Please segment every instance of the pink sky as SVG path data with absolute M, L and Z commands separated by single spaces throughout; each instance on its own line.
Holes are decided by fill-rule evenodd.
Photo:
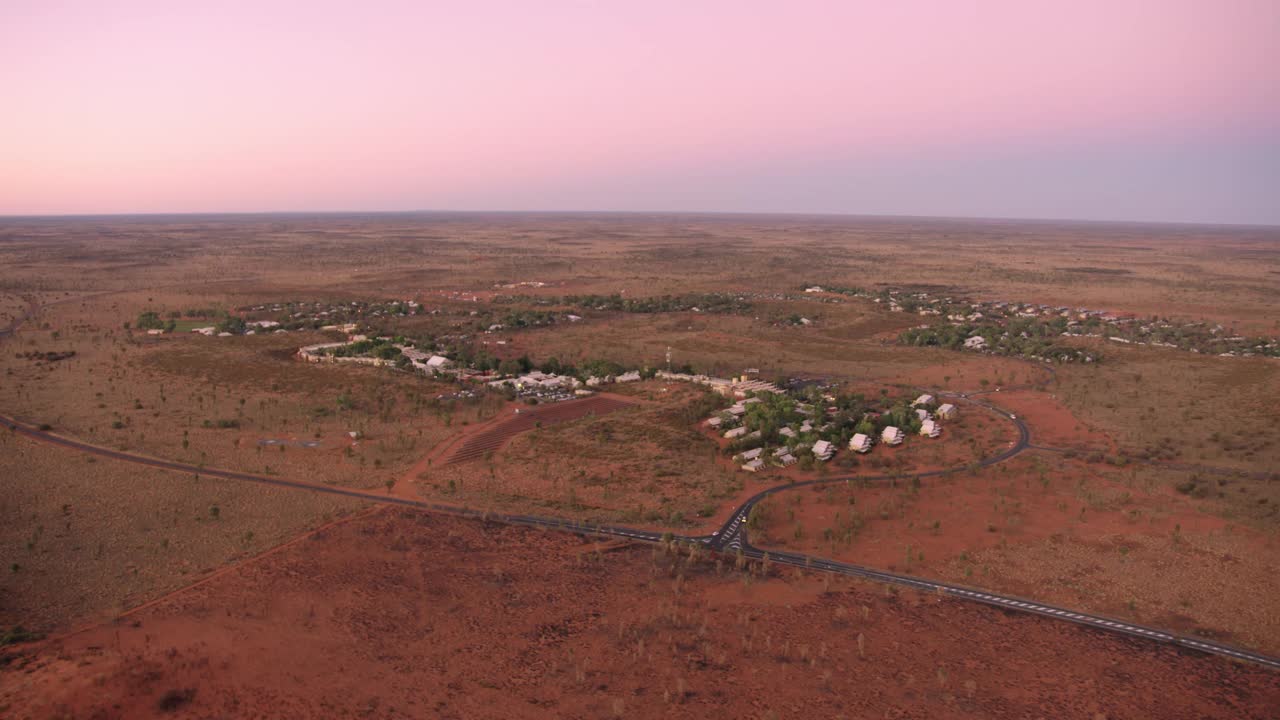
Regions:
M 1280 177 L 1280 3 L 1272 1 L 942 2 L 222 2 L 74 2 L 7 0 L 0 8 L 0 213 L 421 209 L 708 210 L 1000 215 L 1280 222 L 1264 184 Z M 1086 196 L 1075 205 L 1065 199 L 1074 189 Z

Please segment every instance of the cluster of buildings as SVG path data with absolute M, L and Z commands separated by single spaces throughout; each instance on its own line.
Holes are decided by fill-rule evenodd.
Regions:
M 347 340 L 343 342 L 320 343 L 302 347 L 297 351 L 297 356 L 304 361 L 314 363 L 342 363 L 366 365 L 382 367 L 399 365 L 398 358 L 404 357 L 412 369 L 429 374 L 450 372 L 453 368 L 453 362 L 445 356 L 423 351 L 404 343 L 394 343 L 392 338 L 384 337 L 378 338 L 382 345 L 398 349 L 398 353 L 391 357 L 361 354 L 350 355 L 337 352 L 340 348 L 347 348 L 356 343 L 366 342 L 370 339 L 363 335 L 349 335 Z
M 942 316 L 950 325 L 986 326 L 985 338 L 974 334 L 964 342 L 965 350 L 992 350 L 992 336 L 1004 341 L 1009 335 L 993 335 L 991 329 L 1007 325 L 1014 320 L 1030 321 L 1046 326 L 1046 335 L 1061 337 L 1096 337 L 1123 344 L 1183 349 L 1190 352 L 1230 357 L 1271 356 L 1280 358 L 1280 338 L 1248 337 L 1235 333 L 1220 324 L 1153 318 L 1142 319 L 1133 314 L 1086 308 L 1004 301 L 981 301 L 934 295 L 926 291 L 884 290 L 874 292 L 859 288 L 824 288 L 815 285 L 804 288 L 806 293 L 830 293 L 867 298 L 893 312 L 913 313 L 922 316 Z M 1082 351 L 1076 359 L 1091 363 L 1096 358 Z
M 749 374 L 745 374 L 729 379 L 713 377 L 701 374 L 678 373 L 665 371 L 657 371 L 655 377 L 667 380 L 687 382 L 706 386 L 719 394 L 728 397 L 744 398 L 757 393 L 780 393 L 785 392 L 774 383 L 751 378 Z
M 353 301 L 332 303 L 320 302 L 286 302 L 256 305 L 239 308 L 239 312 L 248 315 L 272 314 L 276 325 L 287 330 L 310 329 L 335 329 L 354 324 L 359 321 L 372 319 L 414 316 L 427 312 L 416 300 L 392 300 L 375 302 Z
M 834 458 L 837 448 L 830 438 L 832 432 L 839 432 L 829 422 L 816 425 L 818 413 L 814 406 L 798 403 L 793 407 L 801 419 L 778 429 L 777 434 L 781 439 L 780 445 L 771 450 L 763 446 L 748 449 L 734 457 L 744 471 L 757 472 L 771 465 L 787 467 L 797 462 L 796 454 L 807 450 L 817 462 L 826 462 Z M 751 396 L 741 400 L 704 421 L 704 425 L 716 431 L 726 440 L 739 442 L 766 441 L 759 429 L 752 430 L 746 421 L 750 406 L 763 401 L 760 396 Z M 910 405 L 919 422 L 919 435 L 931 438 L 940 437 L 942 430 L 942 421 L 957 418 L 957 407 L 949 403 L 938 405 L 933 395 L 923 394 Z M 848 450 L 858 453 L 868 453 L 877 442 L 891 447 L 904 443 L 906 433 L 902 429 L 893 425 L 884 427 L 875 437 L 869 432 L 855 432 L 848 442 Z M 814 439 L 820 433 L 828 436 Z

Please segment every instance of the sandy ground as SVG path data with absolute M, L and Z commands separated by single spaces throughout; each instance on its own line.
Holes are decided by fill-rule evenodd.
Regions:
M 1280 627 L 1271 598 L 1280 593 L 1272 568 L 1280 556 L 1280 544 L 1271 533 L 1236 524 L 1209 512 L 1197 501 L 1171 491 L 1154 470 L 1128 470 L 1068 461 L 1057 456 L 1031 453 L 980 472 L 924 480 L 917 488 L 908 482 L 861 487 L 856 483 L 784 493 L 767 501 L 760 531 L 750 536 L 754 545 L 790 549 L 875 567 L 928 576 L 1118 616 L 1179 631 L 1190 632 L 1271 651 L 1280 651 Z
M 90 717 L 105 718 L 254 716 L 502 718 L 519 717 L 843 717 L 1266 718 L 1280 702 L 1280 674 L 1085 630 L 1035 617 L 1011 615 L 931 596 L 899 595 L 875 586 L 832 584 L 796 573 L 766 579 L 641 548 L 582 554 L 583 541 L 563 535 L 494 527 L 394 510 L 346 523 L 136 612 L 123 621 L 13 651 L 0 676 L 0 704 L 8 718 Z
M 48 632 L 90 619 L 105 617 L 137 605 L 162 592 L 187 585 L 227 563 L 258 553 L 325 521 L 359 509 L 361 502 L 329 496 L 158 470 L 86 455 L 0 431 L 0 622 L 0 628 L 20 624 L 29 630 Z

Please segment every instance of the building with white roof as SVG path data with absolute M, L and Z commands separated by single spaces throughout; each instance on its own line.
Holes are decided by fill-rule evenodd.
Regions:
M 889 426 L 882 431 L 881 438 L 882 442 L 893 447 L 900 444 L 904 441 L 904 433 L 898 428 L 893 426 Z
M 872 446 L 872 441 L 870 437 L 862 433 L 856 433 L 850 440 L 848 446 L 850 450 L 860 453 L 865 453 L 871 450 Z
M 920 430 L 920 434 L 931 438 L 935 438 L 939 436 L 941 431 L 941 426 L 933 420 L 930 419 L 923 422 Z

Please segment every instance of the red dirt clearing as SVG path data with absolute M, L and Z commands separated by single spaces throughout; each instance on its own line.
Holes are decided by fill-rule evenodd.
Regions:
M 1257 666 L 1238 665 L 1154 644 L 1075 628 L 1046 618 L 1008 614 L 945 599 L 791 572 L 749 575 L 639 547 L 597 555 L 579 537 L 386 510 L 339 525 L 125 617 L 65 638 L 6 649 L 11 658 L 0 669 L 0 708 L 6 718 L 326 718 L 743 718 L 1050 718 L 1062 720 L 1109 718 L 1272 718 L 1280 698 L 1280 675 Z
M 469 438 L 450 455 L 444 464 L 449 465 L 480 459 L 486 454 L 499 448 L 514 435 L 530 430 L 540 425 L 549 425 L 595 415 L 605 414 L 634 404 L 617 398 L 594 396 L 585 399 L 569 401 L 537 409 L 527 410 L 508 420 L 496 423 L 489 428 Z

